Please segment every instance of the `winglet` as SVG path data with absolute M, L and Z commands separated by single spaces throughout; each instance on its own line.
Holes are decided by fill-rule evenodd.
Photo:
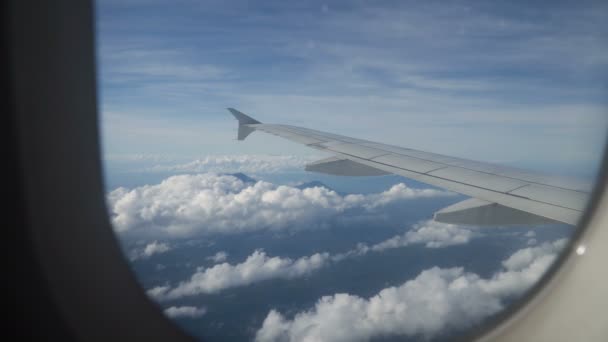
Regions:
M 243 140 L 251 133 L 255 130 L 255 128 L 248 126 L 254 124 L 258 124 L 262 123 L 258 121 L 235 109 L 231 108 L 227 108 L 230 112 L 239 122 L 237 140 Z

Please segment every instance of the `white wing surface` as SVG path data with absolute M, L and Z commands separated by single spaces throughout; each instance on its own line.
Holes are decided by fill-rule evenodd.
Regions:
M 333 154 L 335 156 L 307 165 L 306 170 L 337 175 L 356 176 L 368 176 L 388 174 L 395 174 L 466 195 L 473 198 L 438 211 L 434 216 L 437 221 L 452 223 L 497 225 L 512 224 L 537 224 L 561 222 L 575 226 L 584 209 L 590 192 L 589 185 L 565 179 L 493 164 L 452 157 L 353 138 L 290 125 L 264 124 L 230 107 L 229 111 L 239 120 L 238 140 L 244 140 L 251 132 L 259 131 L 279 136 L 321 151 Z

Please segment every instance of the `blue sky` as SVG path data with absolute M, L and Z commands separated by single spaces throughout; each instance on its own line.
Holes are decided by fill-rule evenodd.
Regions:
M 447 2 L 367 1 L 331 2 L 307 1 L 107 1 L 97 1 L 100 104 L 103 144 L 105 157 L 138 154 L 181 156 L 202 156 L 210 154 L 313 154 L 310 150 L 269 135 L 253 134 L 246 143 L 235 142 L 236 123 L 224 108 L 234 107 L 264 122 L 293 124 L 433 152 L 481 160 L 545 169 L 563 168 L 564 172 L 588 173 L 597 162 L 605 137 L 607 120 L 608 26 L 603 18 L 608 11 L 607 2 L 547 3 L 480 2 L 454 1 Z

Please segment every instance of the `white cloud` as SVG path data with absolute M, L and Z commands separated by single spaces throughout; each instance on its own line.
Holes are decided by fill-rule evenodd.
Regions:
M 448 192 L 432 189 L 413 189 L 408 187 L 404 183 L 400 183 L 393 186 L 389 189 L 381 193 L 365 195 L 347 195 L 344 199 L 350 199 L 351 202 L 356 205 L 360 205 L 367 209 L 373 209 L 399 201 L 420 198 L 425 198 L 443 196 L 448 196 L 454 194 Z
M 349 257 L 365 255 L 370 252 L 381 252 L 385 250 L 404 247 L 416 244 L 423 244 L 428 248 L 441 248 L 455 245 L 466 244 L 473 238 L 481 235 L 470 228 L 451 224 L 442 223 L 431 220 L 427 220 L 415 224 L 413 228 L 401 235 L 398 235 L 370 246 L 361 242 L 355 248 L 344 253 L 336 254 L 331 258 L 335 261 L 340 261 Z
M 561 239 L 553 242 L 547 242 L 538 246 L 525 248 L 518 251 L 512 255 L 502 263 L 505 270 L 497 273 L 490 279 L 482 281 L 481 285 L 483 286 L 484 290 L 493 295 L 502 298 L 507 298 L 519 295 L 535 283 L 544 272 L 553 262 L 558 252 L 562 250 L 566 244 L 566 239 Z
M 119 188 L 108 194 L 108 202 L 115 230 L 119 232 L 138 232 L 154 236 L 177 237 L 190 237 L 197 234 L 222 233 L 234 233 L 267 230 L 275 231 L 312 229 L 326 227 L 339 215 L 351 210 L 352 215 L 369 215 L 375 213 L 382 207 L 398 201 L 425 197 L 448 196 L 453 194 L 444 191 L 428 189 L 413 189 L 399 183 L 385 192 L 374 194 L 342 196 L 331 190 L 320 187 L 301 189 L 288 186 L 277 186 L 267 182 L 259 181 L 254 184 L 247 184 L 232 176 L 212 174 L 172 176 L 155 185 L 147 185 L 133 189 Z
M 184 157 L 180 157 L 173 155 L 157 154 L 139 153 L 134 154 L 104 154 L 103 157 L 104 162 L 128 162 L 135 163 L 139 162 L 160 163 L 175 163 L 178 161 L 183 161 Z
M 566 241 L 564 238 L 550 243 L 544 243 L 540 246 L 521 249 L 512 255 L 502 263 L 505 268 L 509 270 L 518 271 L 523 269 L 535 261 L 544 256 L 553 254 L 557 251 L 561 250 L 565 245 Z
M 466 228 L 458 225 L 436 222 L 432 220 L 430 220 L 416 224 L 413 229 L 400 236 L 396 236 L 390 239 L 370 247 L 374 250 L 382 250 L 390 248 L 395 248 L 415 244 L 424 244 L 428 248 L 438 248 L 468 243 L 477 233 L 473 232 L 470 228 Z
M 149 297 L 156 298 L 158 299 L 163 297 L 170 289 L 171 287 L 168 285 L 160 285 L 162 286 L 157 286 L 146 291 Z
M 191 295 L 216 293 L 228 288 L 243 286 L 266 280 L 279 278 L 290 279 L 307 275 L 333 262 L 339 262 L 345 259 L 364 255 L 370 252 L 381 252 L 387 249 L 403 247 L 413 244 L 425 244 L 427 248 L 438 248 L 467 243 L 474 233 L 468 229 L 449 224 L 439 223 L 432 221 L 425 221 L 414 225 L 413 229 L 401 236 L 397 236 L 369 247 L 361 242 L 353 249 L 346 252 L 333 255 L 326 253 L 319 253 L 294 260 L 288 258 L 270 257 L 262 250 L 255 250 L 244 262 L 234 265 L 225 262 L 228 254 L 222 251 L 206 258 L 217 263 L 224 262 L 209 268 L 199 267 L 189 280 L 180 283 L 173 288 L 168 285 L 158 286 L 148 290 L 148 294 L 157 300 L 174 299 Z
M 525 235 L 523 236 L 528 238 L 527 243 L 527 245 L 536 245 L 538 242 L 536 238 L 536 232 L 532 230 L 531 230 L 523 234 Z
M 217 252 L 215 255 L 208 257 L 207 258 L 207 259 L 213 261 L 214 263 L 218 263 L 223 262 L 227 259 L 228 253 L 223 251 L 219 251 L 221 252 Z
M 305 157 L 285 155 L 211 155 L 183 163 L 171 165 L 163 164 L 156 165 L 146 169 L 146 171 L 159 172 L 194 173 L 209 172 L 220 173 L 241 172 L 249 174 L 262 174 L 292 171 L 299 171 L 303 170 L 306 164 L 320 158 L 316 156 Z
M 423 271 L 415 278 L 399 286 L 386 288 L 370 299 L 343 293 L 322 297 L 311 310 L 298 313 L 290 320 L 276 310 L 270 311 L 256 335 L 256 341 L 365 341 L 375 337 L 396 335 L 430 337 L 451 329 L 464 329 L 501 310 L 505 304 L 504 300 L 521 294 L 538 280 L 564 245 L 565 239 L 535 247 L 520 250 L 503 262 L 504 269 L 498 272 L 491 278 L 485 279 L 474 273 L 465 272 L 463 268 L 454 268 L 444 269 L 436 267 Z
M 309 256 L 295 259 L 276 257 L 270 257 L 262 250 L 257 250 L 243 262 L 235 265 L 224 263 L 208 268 L 198 268 L 188 281 L 181 282 L 176 287 L 172 288 L 166 285 L 153 288 L 148 291 L 149 295 L 158 300 L 179 298 L 185 296 L 216 293 L 228 288 L 243 286 L 270 279 L 280 278 L 289 279 L 305 276 L 318 269 L 327 265 L 330 260 L 328 253 L 319 253 Z
M 381 252 L 387 249 L 405 247 L 414 244 L 424 244 L 428 248 L 438 248 L 467 243 L 475 234 L 471 230 L 454 225 L 434 222 L 435 221 L 425 221 L 415 225 L 413 229 L 400 236 L 396 236 L 392 238 L 371 246 L 360 243 L 353 249 L 346 252 L 333 255 L 326 253 L 319 253 L 294 260 L 288 258 L 270 257 L 262 250 L 257 250 L 248 257 L 244 262 L 234 265 L 227 263 L 221 263 L 209 268 L 199 267 L 189 280 L 180 283 L 173 288 L 168 285 L 158 286 L 148 290 L 148 294 L 157 300 L 174 299 L 191 295 L 216 293 L 228 288 L 243 286 L 266 280 L 279 278 L 290 279 L 307 275 L 333 262 L 339 262 L 347 258 L 361 256 L 371 252 Z M 225 261 L 228 253 L 221 251 L 207 258 L 217 263 Z
M 143 255 L 148 257 L 152 255 L 157 254 L 164 253 L 170 250 L 170 248 L 168 244 L 164 243 L 159 243 L 155 241 L 151 243 L 147 245 L 146 245 L 143 251 Z
M 131 253 L 130 260 L 145 259 L 149 258 L 153 255 L 157 254 L 161 254 L 171 250 L 171 247 L 166 243 L 155 241 L 153 241 L 141 249 L 136 248 L 132 250 Z
M 164 310 L 165 315 L 171 318 L 180 318 L 184 317 L 191 318 L 196 318 L 201 316 L 206 313 L 206 308 L 200 308 L 192 306 L 183 306 L 175 307 L 177 306 L 172 306 Z

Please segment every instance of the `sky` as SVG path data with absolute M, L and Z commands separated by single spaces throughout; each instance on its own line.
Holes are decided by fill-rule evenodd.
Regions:
M 372 339 L 446 341 L 517 301 L 544 273 L 570 238 L 573 228 L 562 224 L 528 227 L 474 227 L 433 222 L 433 213 L 467 197 L 397 176 L 367 177 L 341 177 L 303 172 L 304 165 L 326 156 L 275 136 L 255 132 L 244 142 L 236 141 L 237 123 L 225 108 L 233 107 L 263 122 L 296 125 L 436 153 L 587 178 L 595 175 L 608 127 L 608 25 L 604 18 L 608 5 L 605 1 L 591 2 L 373 1 L 132 1 L 106 0 L 96 1 L 99 108 L 109 219 L 140 283 L 162 311 L 195 337 L 219 341 L 366 341 Z
M 292 124 L 406 147 L 455 156 L 566 173 L 592 174 L 603 147 L 607 125 L 608 27 L 602 15 L 608 11 L 608 5 L 603 1 L 567 3 L 556 2 L 398 1 L 346 1 L 330 2 L 308 1 L 105 1 L 97 1 L 97 22 L 101 125 L 104 156 L 109 159 L 131 155 L 195 156 L 214 154 L 275 154 L 306 155 L 312 153 L 305 148 L 276 137 L 253 134 L 245 144 L 235 141 L 236 123 L 224 108 L 234 107 L 263 122 Z

